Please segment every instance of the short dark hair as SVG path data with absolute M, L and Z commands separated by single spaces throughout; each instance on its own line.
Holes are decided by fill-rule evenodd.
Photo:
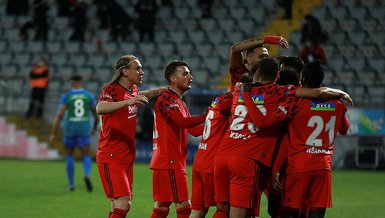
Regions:
M 304 64 L 303 60 L 300 57 L 296 56 L 288 56 L 281 59 L 280 65 L 284 65 L 285 68 L 290 68 L 294 70 L 299 74 L 302 71 Z
M 263 45 L 258 45 L 248 49 L 246 52 L 246 56 L 248 56 L 252 54 L 253 52 L 254 54 L 254 50 L 257 48 L 264 48 L 266 47 L 262 44 Z
M 324 68 L 319 60 L 315 60 L 315 61 L 307 63 L 304 67 L 301 74 L 302 84 L 304 87 L 313 88 L 319 88 L 321 85 L 323 81 L 324 77 Z
M 82 77 L 79 75 L 74 75 L 70 77 L 70 80 L 73 81 L 77 82 L 82 81 Z
M 259 77 L 263 80 L 272 80 L 276 78 L 279 68 L 279 64 L 277 60 L 273 57 L 267 57 L 262 59 L 261 59 L 258 65 Z
M 300 77 L 299 73 L 296 72 L 292 70 L 288 69 L 283 69 L 285 70 L 280 71 L 280 75 L 276 82 L 276 84 L 281 85 L 292 85 L 299 86 L 300 82 Z
M 253 80 L 252 76 L 251 74 L 247 72 L 248 73 L 244 73 L 239 79 L 239 82 L 243 83 L 247 83 L 247 82 L 251 83 Z
M 188 69 L 189 67 L 188 63 L 182 60 L 175 60 L 171 62 L 166 66 L 166 67 L 164 71 L 165 75 L 164 76 L 166 80 L 170 83 L 170 78 L 176 70 L 177 67 L 182 66 L 186 66 Z

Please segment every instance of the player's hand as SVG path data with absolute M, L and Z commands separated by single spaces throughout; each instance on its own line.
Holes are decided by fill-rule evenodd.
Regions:
M 247 83 L 243 83 L 242 86 L 241 90 L 242 94 L 245 92 L 250 92 L 251 91 L 251 87 L 252 87 L 250 82 L 245 82 Z
M 148 100 L 146 96 L 144 95 L 138 95 L 133 98 L 126 101 L 128 102 L 126 102 L 128 106 L 138 104 L 143 105 L 148 104 Z
M 282 186 L 279 180 L 279 173 L 274 173 L 273 171 L 272 178 L 272 188 L 277 191 L 281 191 L 282 190 Z
M 342 99 L 346 101 L 352 106 L 354 106 L 354 103 L 352 99 L 349 94 L 345 93 L 344 93 L 342 97 Z
M 158 88 L 156 92 L 157 96 L 162 94 L 164 92 L 168 90 L 170 88 L 168 87 L 160 87 L 159 90 Z
M 280 38 L 279 44 L 282 48 L 287 49 L 289 47 L 289 43 L 288 42 L 285 38 L 281 36 L 281 40 Z

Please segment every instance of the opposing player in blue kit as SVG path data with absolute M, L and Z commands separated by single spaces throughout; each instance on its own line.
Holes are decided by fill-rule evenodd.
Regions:
M 52 143 L 55 139 L 55 135 L 64 117 L 64 138 L 63 140 L 66 147 L 66 171 L 69 184 L 68 191 L 75 191 L 74 181 L 75 163 L 74 154 L 75 148 L 77 147 L 81 150 L 84 173 L 84 179 L 87 189 L 87 191 L 92 192 L 93 188 L 90 178 L 91 166 L 92 161 L 90 155 L 91 136 L 96 130 L 99 118 L 96 113 L 96 102 L 93 94 L 83 88 L 82 76 L 75 75 L 70 78 L 71 82 L 71 90 L 70 90 L 63 94 L 60 100 L 60 106 L 55 118 L 49 140 Z M 91 126 L 92 114 L 94 118 L 93 126 Z

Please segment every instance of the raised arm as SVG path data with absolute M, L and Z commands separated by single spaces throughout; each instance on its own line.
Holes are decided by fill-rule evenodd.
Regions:
M 139 91 L 138 95 L 143 95 L 147 97 L 148 101 L 149 100 L 158 96 L 164 92 L 164 91 L 168 90 L 168 87 L 163 87 L 159 88 L 150 90 Z
M 280 122 L 276 117 L 271 114 L 273 113 L 266 113 L 266 115 L 263 114 L 260 109 L 256 106 L 252 100 L 250 92 L 244 92 L 243 94 L 243 98 L 248 111 L 248 115 L 249 115 L 253 123 L 260 129 L 265 128 L 271 126 Z
M 288 48 L 289 45 L 286 39 L 281 36 L 273 36 L 267 35 L 269 36 L 251 38 L 237 43 L 232 45 L 230 49 L 230 66 L 232 69 L 236 69 L 242 66 L 243 62 L 243 60 L 241 52 L 246 51 L 249 49 L 265 44 L 277 44 L 281 46 L 283 48 Z
M 341 90 L 327 87 L 323 87 L 319 88 L 298 88 L 295 94 L 296 97 L 301 98 L 312 98 L 326 100 L 340 98 L 347 101 L 352 105 L 353 105 L 353 101 L 349 95 L 345 92 Z
M 98 103 L 96 107 L 96 111 L 98 115 L 111 113 L 124 107 L 132 105 L 139 104 L 143 105 L 148 103 L 148 100 L 146 96 L 142 95 L 138 95 L 130 99 L 116 102 L 100 101 Z

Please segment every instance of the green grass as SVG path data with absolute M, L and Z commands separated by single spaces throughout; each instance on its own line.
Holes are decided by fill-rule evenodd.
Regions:
M 64 161 L 34 161 L 0 160 L 0 218 L 14 217 L 45 218 L 106 218 L 109 210 L 110 204 L 103 193 L 98 174 L 96 164 L 93 165 L 92 178 L 95 188 L 93 193 L 86 192 L 84 183 L 81 162 L 76 163 L 76 192 L 69 193 L 65 191 L 67 186 Z M 333 175 L 333 208 L 327 210 L 326 217 L 347 217 L 352 218 L 385 217 L 385 171 L 335 171 Z M 153 205 L 152 201 L 151 172 L 145 164 L 136 164 L 134 171 L 134 194 L 133 207 L 127 217 L 145 218 L 150 216 Z M 266 211 L 266 202 L 264 198 L 261 207 L 261 217 L 268 217 Z M 175 217 L 175 210 L 171 209 L 169 217 Z M 212 211 L 207 217 L 211 217 Z

